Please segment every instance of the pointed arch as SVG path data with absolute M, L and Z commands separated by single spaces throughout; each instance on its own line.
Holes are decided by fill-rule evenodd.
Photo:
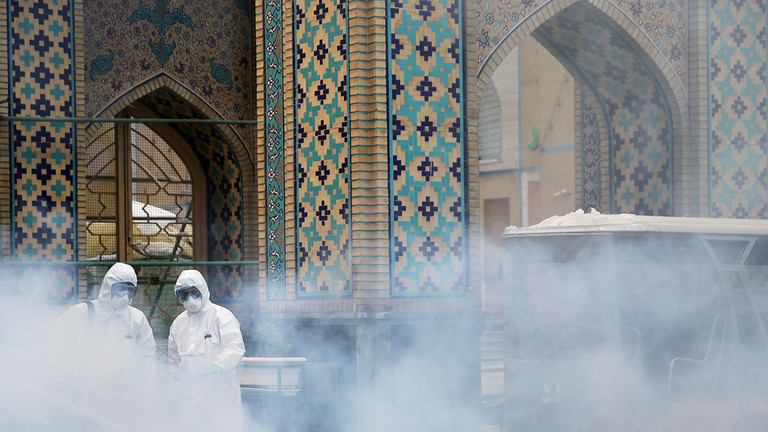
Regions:
M 611 0 L 547 0 L 528 7 L 528 2 L 517 2 L 520 9 L 511 12 L 513 18 L 493 16 L 494 2 L 490 2 L 487 11 L 492 15 L 484 14 L 485 10 L 477 10 L 476 14 L 485 20 L 485 23 L 478 23 L 475 29 L 477 34 L 471 36 L 479 41 L 487 39 L 487 48 L 482 48 L 483 42 L 476 55 L 478 84 L 484 89 L 493 73 L 506 55 L 525 38 L 551 18 L 566 9 L 574 5 L 589 6 L 601 12 L 605 22 L 620 30 L 637 50 L 638 54 L 644 57 L 644 61 L 656 66 L 651 69 L 665 88 L 665 94 L 670 95 L 676 101 L 675 105 L 684 107 L 687 103 L 686 74 L 684 58 L 687 51 L 687 40 L 684 36 L 686 21 L 678 22 L 676 26 L 683 29 L 675 39 L 665 40 L 664 44 L 655 42 L 651 34 L 638 23 L 635 17 L 643 17 L 633 13 L 631 6 L 621 6 Z M 685 8 L 672 5 L 675 11 Z M 510 8 L 496 8 L 504 11 Z
M 207 197 L 205 201 L 207 218 L 204 224 L 207 228 L 207 255 L 202 259 L 214 261 L 235 261 L 252 260 L 258 255 L 258 242 L 246 241 L 245 226 L 254 224 L 257 218 L 258 188 L 256 184 L 255 163 L 250 149 L 240 134 L 241 130 L 225 121 L 220 114 L 200 97 L 164 73 L 160 73 L 129 90 L 100 111 L 98 118 L 110 118 L 127 114 L 139 115 L 143 118 L 174 119 L 211 119 L 219 122 L 173 123 L 150 123 L 153 129 L 162 129 L 180 138 L 199 161 L 200 171 L 204 174 Z M 246 279 L 249 285 L 259 272 L 245 272 L 241 266 L 214 268 L 208 276 L 211 287 L 218 287 L 219 292 L 214 293 L 215 297 L 233 299 L 238 297 Z M 93 123 L 85 128 L 87 136 L 93 137 L 106 127 L 104 123 Z
M 543 2 L 519 12 L 519 19 L 504 35 L 496 36 L 498 43 L 490 49 L 483 50 L 483 42 L 488 46 L 491 27 L 485 24 L 497 19 L 486 15 L 486 21 L 477 25 L 478 38 L 477 94 L 482 94 L 493 73 L 506 55 L 525 37 L 532 35 L 568 69 L 580 85 L 589 88 L 596 98 L 609 129 L 608 144 L 611 154 L 611 210 L 655 214 L 675 214 L 674 188 L 681 177 L 673 170 L 679 165 L 688 135 L 687 99 L 684 74 L 630 15 L 628 11 L 611 1 L 580 0 Z M 628 162 L 635 155 L 639 160 Z M 641 154 L 645 148 L 649 149 L 646 155 Z M 652 147 L 642 147 L 651 142 Z
M 160 72 L 155 75 L 141 82 L 104 107 L 95 117 L 100 118 L 109 118 L 114 117 L 131 104 L 156 92 L 161 89 L 174 100 L 184 102 L 180 106 L 173 109 L 165 109 L 161 112 L 156 113 L 163 118 L 189 118 L 212 119 L 222 121 L 226 120 L 218 111 L 197 94 L 164 72 Z M 222 123 L 215 125 L 226 138 L 232 150 L 238 157 L 239 163 L 246 173 L 253 170 L 254 158 L 244 139 L 234 126 Z

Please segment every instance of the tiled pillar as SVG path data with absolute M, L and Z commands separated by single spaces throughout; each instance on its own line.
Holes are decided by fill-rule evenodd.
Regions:
M 766 28 L 766 14 L 762 2 L 755 0 L 738 2 L 717 1 L 709 3 L 709 85 L 710 91 L 709 114 L 710 118 L 711 198 L 711 217 L 768 218 L 768 183 L 765 176 L 768 171 L 768 156 L 766 152 L 766 76 L 765 72 L 767 55 L 764 39 Z
M 22 261 L 71 261 L 77 259 L 76 195 L 75 189 L 76 161 L 75 147 L 77 128 L 75 124 L 66 122 L 17 122 L 9 125 L 10 145 L 2 147 L 9 150 L 6 161 L 10 170 L 9 179 L 10 201 L 3 210 L 4 222 L 9 224 L 11 233 L 6 251 L 10 259 Z M 22 117 L 74 117 L 76 105 L 75 54 L 73 22 L 81 21 L 74 2 L 54 2 L 15 1 L 9 3 L 6 25 L 10 36 L 6 94 L 11 95 L 6 107 L 11 115 Z M 49 278 L 56 288 L 50 295 L 57 298 L 68 298 L 75 294 L 75 271 L 72 267 L 57 269 L 51 267 L 52 272 Z M 38 268 L 27 273 L 35 273 L 35 281 L 40 281 L 42 271 Z

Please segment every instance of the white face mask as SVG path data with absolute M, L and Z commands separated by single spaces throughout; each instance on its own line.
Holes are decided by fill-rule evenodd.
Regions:
M 188 312 L 194 314 L 200 311 L 202 307 L 202 298 L 196 298 L 189 296 L 186 301 L 182 303 Z
M 114 309 L 118 311 L 123 309 L 127 307 L 131 303 L 131 299 L 128 295 L 118 296 L 113 295 L 111 298 L 111 302 Z

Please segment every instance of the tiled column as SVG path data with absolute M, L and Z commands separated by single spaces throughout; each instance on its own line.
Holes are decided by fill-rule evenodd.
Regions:
M 8 213 L 11 233 L 8 252 L 12 259 L 26 261 L 71 261 L 77 258 L 76 200 L 75 185 L 75 158 L 76 125 L 70 123 L 42 122 L 15 122 L 10 125 L 10 144 L 7 162 L 10 167 L 10 209 Z M 7 112 L 18 117 L 70 117 L 74 115 L 76 89 L 73 20 L 80 21 L 73 2 L 53 2 L 15 1 L 9 3 L 7 29 L 10 36 L 8 78 L 6 91 L 10 96 Z M 74 271 L 70 268 L 53 274 L 56 288 L 50 295 L 59 298 L 74 296 Z M 37 267 L 34 272 L 38 278 L 42 272 Z

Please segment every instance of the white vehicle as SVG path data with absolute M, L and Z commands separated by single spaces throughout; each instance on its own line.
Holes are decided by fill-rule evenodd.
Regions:
M 765 430 L 768 424 L 768 336 L 765 323 L 768 311 L 768 221 L 600 214 L 578 211 L 565 216 L 554 217 L 527 228 L 508 227 L 503 234 L 505 310 L 509 331 L 505 367 L 504 431 L 566 431 L 665 430 L 738 431 Z

